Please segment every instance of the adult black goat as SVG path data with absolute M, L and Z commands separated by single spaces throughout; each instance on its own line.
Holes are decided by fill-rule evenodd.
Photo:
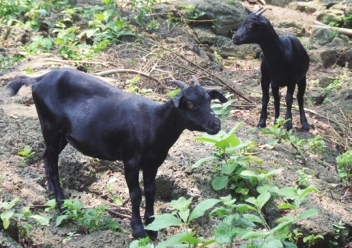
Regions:
M 297 99 L 299 107 L 300 119 L 303 129 L 309 131 L 310 127 L 307 120 L 304 109 L 304 95 L 306 88 L 306 76 L 309 66 L 309 57 L 301 43 L 296 37 L 288 35 L 282 36 L 278 36 L 271 24 L 262 14 L 266 10 L 262 8 L 255 13 L 246 8 L 248 15 L 240 27 L 231 39 L 235 45 L 256 43 L 260 45 L 264 55 L 261 66 L 262 108 L 258 127 L 266 127 L 267 111 L 267 107 L 269 100 L 269 86 L 271 82 L 272 93 L 274 97 L 275 117 L 275 121 L 279 117 L 280 105 L 279 88 L 287 86 L 286 102 L 287 108 L 285 119 L 288 120 L 285 124 L 286 129 L 292 129 L 292 114 L 291 110 L 296 83 L 298 87 Z
M 128 93 L 116 88 L 101 80 L 73 69 L 58 69 L 38 77 L 33 78 L 22 76 L 16 78 L 6 86 L 14 96 L 23 85 L 32 86 L 32 94 L 39 118 L 46 147 L 43 154 L 49 190 L 54 192 L 59 210 L 63 211 L 62 204 L 64 197 L 59 181 L 58 166 L 58 156 L 68 143 L 84 154 L 93 157 L 108 160 L 122 160 L 124 164 L 125 176 L 129 191 L 132 204 L 132 235 L 137 239 L 148 235 L 152 238 L 157 238 L 157 232 L 145 231 L 140 214 L 140 206 L 142 194 L 139 182 L 139 171 L 143 170 L 144 188 L 146 203 L 144 219 L 146 225 L 153 221 L 155 192 L 155 179 L 158 168 L 166 158 L 168 151 L 178 138 L 184 129 L 206 132 L 210 134 L 217 134 L 221 128 L 221 122 L 215 115 L 210 106 L 211 99 L 217 99 L 221 102 L 228 101 L 218 90 L 206 90 L 198 84 L 194 86 L 188 86 L 183 82 L 176 80 L 170 81 L 181 88 L 181 92 L 169 101 L 163 104 L 159 104 L 144 97 Z

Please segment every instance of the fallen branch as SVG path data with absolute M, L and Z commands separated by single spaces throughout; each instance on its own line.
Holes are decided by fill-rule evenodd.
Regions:
M 111 213 L 112 214 L 113 214 L 122 218 L 126 218 L 131 219 L 131 216 L 129 215 L 123 214 L 115 211 L 111 209 L 107 209 L 107 211 Z
M 325 24 L 318 21 L 314 21 L 314 24 L 316 24 L 312 27 L 323 29 L 327 29 L 331 30 L 336 31 L 341 34 L 348 35 L 348 36 L 352 36 L 352 29 L 343 28 L 335 27 L 330 26 Z
M 140 75 L 155 81 L 162 86 L 163 86 L 161 82 L 157 79 L 148 74 L 143 72 L 130 69 L 111 69 L 113 70 L 101 71 L 103 72 L 94 73 L 94 75 L 99 76 L 104 76 L 117 73 L 131 73 Z

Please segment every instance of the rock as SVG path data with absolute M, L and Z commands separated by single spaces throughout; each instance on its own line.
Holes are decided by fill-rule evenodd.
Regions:
M 5 248 L 21 248 L 22 246 L 14 240 L 6 233 L 2 231 L 0 231 L 0 247 Z
M 198 26 L 205 26 L 211 28 L 214 34 L 223 36 L 227 36 L 232 35 L 233 30 L 235 30 L 240 26 L 244 19 L 246 15 L 243 5 L 237 1 L 232 2 L 228 1 L 221 1 L 216 4 L 212 1 L 195 0 L 187 1 L 180 0 L 174 3 L 176 8 L 183 14 L 185 18 L 190 20 L 189 25 L 193 27 Z

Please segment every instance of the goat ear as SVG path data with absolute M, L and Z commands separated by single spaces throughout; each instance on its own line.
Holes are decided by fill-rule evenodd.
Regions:
M 228 100 L 223 94 L 216 90 L 207 90 L 207 92 L 211 98 L 212 99 L 217 99 L 222 103 L 224 103 L 228 101 Z
M 254 13 L 248 8 L 246 6 L 245 9 L 248 15 L 249 14 Z
M 183 98 L 183 92 L 182 89 L 180 93 L 179 93 L 174 97 L 172 99 L 174 105 L 177 109 L 179 107 L 181 102 Z

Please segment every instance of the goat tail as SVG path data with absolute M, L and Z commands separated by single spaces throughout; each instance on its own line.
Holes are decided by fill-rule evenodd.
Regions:
M 10 92 L 10 95 L 13 96 L 17 94 L 21 87 L 25 85 L 25 86 L 29 86 L 33 85 L 37 82 L 36 78 L 32 78 L 25 76 L 17 76 L 19 77 L 15 77 L 6 87 Z

